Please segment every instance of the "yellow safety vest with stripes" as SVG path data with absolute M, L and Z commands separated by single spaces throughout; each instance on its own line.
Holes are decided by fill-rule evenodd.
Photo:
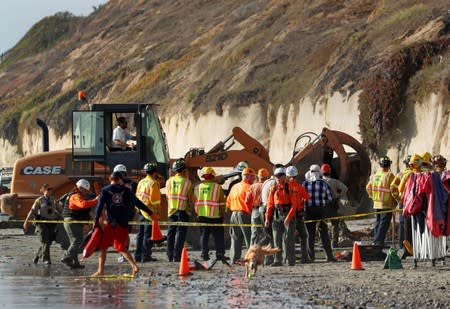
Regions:
M 394 199 L 391 193 L 390 186 L 395 176 L 390 172 L 385 172 L 381 170 L 372 176 L 366 188 L 370 198 L 374 201 L 374 209 L 390 209 L 394 208 L 396 204 Z
M 169 216 L 173 214 L 178 210 L 185 211 L 189 212 L 189 204 L 192 198 L 192 183 L 189 179 L 185 177 L 180 174 L 177 174 L 169 179 L 166 184 L 166 191 L 168 206 L 168 214 Z
M 152 212 L 158 216 L 160 207 L 161 201 L 160 187 L 158 181 L 156 181 L 148 174 L 144 179 L 140 180 L 137 186 L 136 197 L 140 199 Z M 141 211 L 140 213 L 147 219 L 152 219 L 146 212 Z
M 214 182 L 210 181 L 205 181 L 198 185 L 195 189 L 196 202 L 195 203 L 195 211 L 199 217 L 220 218 L 224 214 L 225 200 L 224 194 L 222 189 L 220 185 Z

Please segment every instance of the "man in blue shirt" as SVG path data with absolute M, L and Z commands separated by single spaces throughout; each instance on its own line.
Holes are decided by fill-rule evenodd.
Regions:
M 317 223 L 319 223 L 319 231 L 322 243 L 327 257 L 327 261 L 334 262 L 336 261 L 332 252 L 327 223 L 323 221 L 325 213 L 325 206 L 332 201 L 332 194 L 329 186 L 322 178 L 322 173 L 319 165 L 313 164 L 305 175 L 306 180 L 303 184 L 310 196 L 310 199 L 305 202 L 305 221 L 312 220 L 321 220 L 318 222 L 309 222 L 305 224 L 309 234 L 308 243 L 308 250 L 311 261 L 315 261 L 315 254 L 314 250 L 315 238 Z

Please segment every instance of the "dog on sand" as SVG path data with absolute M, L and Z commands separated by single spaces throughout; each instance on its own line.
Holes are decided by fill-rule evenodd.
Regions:
M 263 247 L 257 244 L 251 246 L 248 250 L 243 261 L 245 268 L 245 277 L 249 277 L 255 276 L 258 266 L 264 264 L 264 259 L 266 255 L 272 255 L 282 251 L 278 248 L 273 248 L 269 245 Z

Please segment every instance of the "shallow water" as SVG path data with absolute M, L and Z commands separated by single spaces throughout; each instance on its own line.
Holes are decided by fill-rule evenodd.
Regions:
M 165 262 L 157 263 L 152 263 L 150 267 L 145 266 L 141 268 L 141 274 L 135 279 L 120 279 L 114 278 L 94 279 L 86 277 L 95 270 L 96 264 L 87 265 L 86 270 L 76 271 L 67 270 L 62 264 L 41 265 L 14 263 L 13 259 L 4 256 L 0 261 L 0 306 L 7 308 L 53 308 L 108 307 L 147 308 L 151 307 L 164 308 L 227 308 L 298 307 L 305 303 L 299 298 L 294 296 L 284 288 L 282 282 L 290 282 L 286 276 L 278 276 L 276 284 L 270 285 L 264 276 L 257 277 L 252 280 L 243 279 L 241 267 L 230 268 L 219 263 L 211 271 L 194 272 L 192 276 L 182 277 L 177 276 L 177 265 Z M 105 273 L 110 274 L 122 274 L 129 271 L 127 264 L 107 265 Z M 110 262 L 115 264 L 116 255 L 111 253 Z

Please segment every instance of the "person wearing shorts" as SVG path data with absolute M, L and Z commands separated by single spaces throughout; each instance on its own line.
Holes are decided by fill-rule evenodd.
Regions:
M 122 176 L 120 172 L 114 172 L 110 177 L 111 184 L 104 187 L 101 192 L 97 207 L 95 220 L 95 224 L 102 227 L 103 232 L 102 239 L 99 246 L 100 251 L 99 258 L 99 264 L 97 272 L 92 275 L 95 276 L 104 275 L 104 267 L 106 260 L 106 253 L 108 248 L 113 245 L 115 250 L 119 252 L 128 262 L 132 269 L 132 274 L 135 275 L 139 270 L 133 257 L 129 252 L 127 248 L 128 231 L 128 222 L 130 219 L 130 207 L 136 207 L 152 216 L 151 211 L 133 194 L 131 190 L 123 185 L 121 181 Z M 105 224 L 101 218 L 106 220 Z

